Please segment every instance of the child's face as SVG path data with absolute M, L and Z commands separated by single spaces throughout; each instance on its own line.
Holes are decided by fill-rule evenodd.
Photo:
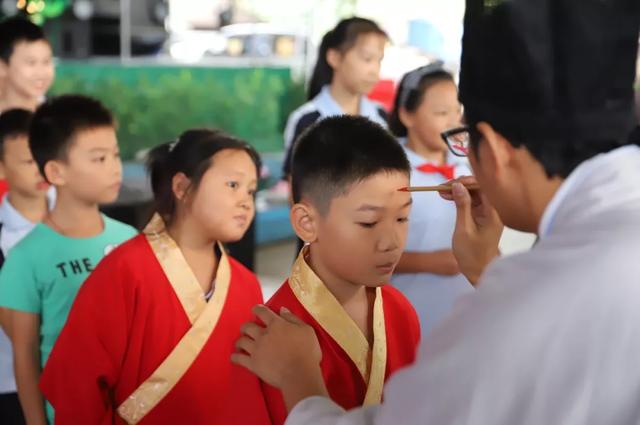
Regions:
M 355 44 L 349 49 L 342 53 L 335 51 L 330 56 L 329 61 L 334 71 L 334 79 L 339 80 L 341 84 L 353 93 L 364 95 L 368 94 L 379 80 L 381 63 L 384 56 L 384 51 L 386 42 L 386 38 L 380 34 L 372 33 L 366 33 L 358 36 Z
M 410 184 L 408 176 L 399 172 L 392 173 L 379 173 L 353 185 L 347 193 L 332 200 L 329 209 L 324 216 L 319 216 L 317 227 L 317 236 L 312 247 L 315 262 L 319 260 L 325 269 L 338 279 L 357 285 L 376 287 L 387 283 L 404 249 L 408 228 L 408 219 L 411 203 L 411 194 L 397 190 Z
M 459 126 L 461 121 L 461 108 L 457 96 L 457 90 L 455 84 L 449 81 L 442 81 L 434 84 L 424 93 L 422 101 L 418 108 L 412 112 L 405 111 L 402 116 L 403 122 L 407 128 L 410 137 L 431 151 L 446 151 L 447 147 L 441 138 L 440 134 L 449 129 Z
M 197 189 L 189 200 L 187 211 L 212 239 L 223 242 L 232 242 L 240 240 L 249 227 L 255 215 L 254 195 L 256 191 L 258 178 L 255 164 L 246 152 L 239 150 L 226 149 L 214 155 L 210 166 L 203 176 Z
M 29 198 L 45 198 L 48 185 L 40 173 L 37 165 L 32 156 L 29 146 L 27 136 L 25 135 L 6 139 L 4 143 L 4 154 L 0 163 L 0 169 L 9 186 L 12 193 L 17 193 L 21 196 Z
M 8 64 L 0 61 L 2 69 L 5 75 L 5 84 L 12 87 L 12 89 L 22 96 L 37 100 L 46 94 L 54 79 L 54 67 L 52 57 L 52 52 L 49 43 L 43 40 L 38 40 L 33 42 L 22 41 L 17 43 L 14 47 L 12 55 L 10 56 Z
M 68 149 L 66 160 L 50 161 L 44 169 L 55 163 L 55 172 L 47 171 L 48 179 L 61 190 L 66 190 L 73 194 L 77 199 L 92 204 L 107 204 L 116 200 L 122 183 L 122 169 L 115 129 L 108 127 L 99 127 L 77 132 Z

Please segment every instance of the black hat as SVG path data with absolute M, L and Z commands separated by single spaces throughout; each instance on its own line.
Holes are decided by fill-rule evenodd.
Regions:
M 574 140 L 621 140 L 626 138 L 636 122 L 634 110 L 634 84 L 640 24 L 640 0 L 466 0 L 466 7 L 460 80 L 460 98 L 469 122 L 487 121 L 507 137 L 525 136 L 532 140 L 562 140 L 568 137 Z

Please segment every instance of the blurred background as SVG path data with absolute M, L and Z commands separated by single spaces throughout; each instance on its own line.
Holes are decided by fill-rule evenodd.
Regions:
M 283 130 L 288 114 L 304 102 L 306 83 L 315 60 L 320 37 L 342 18 L 357 15 L 373 19 L 390 35 L 390 41 L 382 65 L 381 80 L 369 96 L 390 107 L 398 80 L 405 72 L 436 59 L 442 59 L 450 70 L 457 74 L 465 0 L 396 0 L 392 3 L 375 0 L 0 0 L 0 16 L 23 14 L 44 27 L 56 56 L 56 78 L 49 95 L 74 92 L 94 96 L 111 108 L 119 123 L 118 135 L 125 164 L 125 180 L 120 199 L 104 209 L 115 217 L 141 227 L 148 216 L 150 193 L 142 160 L 149 147 L 174 139 L 185 129 L 198 126 L 218 127 L 249 141 L 261 152 L 265 164 L 260 188 L 267 189 L 279 179 L 283 154 Z M 280 284 L 287 274 L 294 255 L 295 243 L 289 221 L 286 200 L 274 198 L 264 189 L 257 198 L 258 215 L 245 239 L 232 248 L 232 253 L 247 265 L 257 271 L 267 288 Z M 533 236 L 507 232 L 503 241 L 503 252 L 513 252 L 529 248 Z
M 371 95 L 389 106 L 393 95 L 393 85 L 404 72 L 435 58 L 444 58 L 455 71 L 459 55 L 459 42 L 462 28 L 463 0 L 397 0 L 392 8 L 383 2 L 366 0 L 0 0 L 4 17 L 23 12 L 44 27 L 57 57 L 56 80 L 50 94 L 73 92 L 90 94 L 102 100 L 115 112 L 120 124 L 119 136 L 125 160 L 135 160 L 145 148 L 173 138 L 185 128 L 201 125 L 220 127 L 250 141 L 263 153 L 281 152 L 282 148 L 282 130 L 288 114 L 303 102 L 306 79 L 315 60 L 317 46 L 322 35 L 340 19 L 356 14 L 375 19 L 389 34 L 391 39 L 382 68 L 382 80 Z

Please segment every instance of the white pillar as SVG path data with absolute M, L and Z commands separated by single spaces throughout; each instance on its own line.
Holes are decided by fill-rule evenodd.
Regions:
M 127 63 L 131 58 L 131 3 L 130 5 L 131 0 L 120 0 L 120 53 L 121 61 Z

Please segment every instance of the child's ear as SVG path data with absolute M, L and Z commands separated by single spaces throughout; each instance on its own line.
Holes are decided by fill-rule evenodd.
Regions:
M 414 115 L 406 110 L 402 105 L 399 109 L 399 113 L 398 115 L 401 123 L 408 129 L 412 127 L 413 125 L 414 120 L 413 119 Z
M 55 186 L 63 186 L 67 184 L 66 168 L 64 164 L 59 161 L 52 160 L 45 163 L 44 169 L 45 179 L 51 184 Z
M 340 63 L 342 58 L 342 54 L 339 50 L 331 48 L 333 49 L 327 49 L 326 58 L 327 62 L 332 69 L 334 69 L 338 67 Z
M 514 164 L 515 154 L 516 148 L 500 134 L 494 130 L 492 126 L 485 122 L 481 122 L 476 126 L 482 136 L 478 150 L 479 162 L 483 168 L 487 169 L 498 179 L 505 178 L 509 178 L 510 172 Z
M 290 221 L 295 232 L 300 239 L 306 243 L 311 243 L 315 241 L 317 237 L 317 226 L 318 212 L 312 207 L 303 203 L 297 203 L 292 206 L 290 213 Z
M 186 199 L 191 182 L 190 179 L 183 173 L 181 172 L 174 175 L 172 179 L 172 190 L 175 197 L 178 201 L 182 201 L 186 200 Z
M 6 77 L 7 73 L 7 64 L 3 61 L 5 60 L 0 59 L 0 80 L 2 80 Z
M 6 179 L 6 175 L 5 170 L 4 159 L 0 160 L 0 179 Z

